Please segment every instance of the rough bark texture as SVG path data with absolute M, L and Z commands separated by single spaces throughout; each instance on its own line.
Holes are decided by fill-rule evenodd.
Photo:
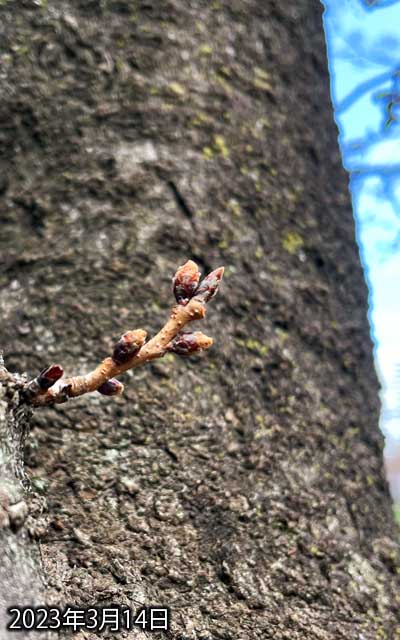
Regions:
M 0 121 L 1 255 L 1 340 L 8 369 L 35 373 L 52 361 L 60 361 L 68 375 L 90 370 L 125 330 L 142 327 L 154 333 L 170 307 L 170 275 L 189 257 L 208 269 L 226 264 L 226 284 L 210 309 L 205 328 L 216 341 L 204 358 L 188 361 L 170 357 L 125 377 L 126 394 L 114 401 L 95 394 L 35 413 L 25 456 L 33 488 L 47 499 L 47 512 L 32 514 L 29 530 L 39 546 L 48 585 L 46 602 L 88 604 L 169 604 L 172 611 L 171 637 L 184 639 L 391 640 L 399 636 L 399 550 L 382 463 L 382 438 L 378 430 L 378 397 L 366 314 L 367 294 L 354 237 L 354 224 L 332 116 L 320 3 L 315 0 L 146 1 L 142 0 L 2 1 L 1 6 L 2 53 Z
M 0 559 L 0 638 L 6 637 L 5 626 L 10 619 L 6 614 L 7 608 L 12 607 L 19 603 L 24 603 L 29 606 L 42 604 L 46 599 L 45 588 L 37 547 L 30 539 L 29 528 L 31 524 L 35 525 L 35 516 L 43 511 L 43 499 L 30 492 L 29 480 L 24 473 L 23 456 L 23 447 L 26 436 L 29 432 L 30 411 L 26 404 L 21 403 L 20 391 L 25 381 L 21 376 L 10 375 L 4 367 L 0 355 Z M 20 633 L 20 637 L 29 637 Z M 49 637 L 46 633 L 45 638 Z

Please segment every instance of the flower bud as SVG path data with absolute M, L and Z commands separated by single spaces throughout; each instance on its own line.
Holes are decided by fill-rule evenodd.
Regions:
M 182 356 L 187 356 L 197 352 L 199 352 L 208 348 L 213 344 L 213 339 L 198 331 L 194 332 L 182 332 L 170 343 L 167 349 L 170 352 Z
M 146 332 L 140 329 L 135 331 L 129 331 L 122 335 L 121 337 L 114 347 L 112 357 L 116 364 L 122 364 L 126 362 L 136 355 L 145 342 Z
M 186 305 L 188 301 L 192 298 L 196 291 L 200 278 L 200 273 L 198 267 L 195 262 L 189 260 L 177 270 L 173 279 L 173 291 L 178 304 L 182 305 Z
M 39 386 L 41 390 L 46 391 L 52 386 L 62 377 L 64 372 L 61 366 L 56 364 L 54 364 L 44 369 L 38 376 L 37 381 Z
M 216 294 L 221 280 L 223 276 L 224 271 L 224 267 L 220 267 L 209 274 L 201 281 L 196 291 L 196 298 L 200 298 L 205 303 L 209 302 Z
M 108 396 L 113 396 L 118 395 L 122 393 L 124 388 L 124 385 L 114 378 L 111 378 L 98 387 L 97 391 L 102 394 Z

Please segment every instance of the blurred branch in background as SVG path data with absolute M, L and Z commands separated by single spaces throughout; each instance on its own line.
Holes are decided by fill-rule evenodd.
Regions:
M 399 1 L 397 0 L 361 0 L 362 4 L 366 5 L 369 8 L 373 8 L 377 9 L 387 7 L 395 4 Z
M 331 76 L 331 87 L 344 165 L 349 173 L 360 250 L 370 290 L 370 317 L 375 345 L 376 364 L 382 385 L 382 404 L 381 427 L 386 436 L 387 471 L 395 501 L 400 501 L 400 395 L 399 391 L 400 359 L 399 333 L 400 319 L 400 301 L 398 297 L 398 284 L 400 276 L 400 40 L 397 26 L 400 22 L 400 2 L 396 0 L 348 0 L 343 3 L 325 0 L 325 21 Z

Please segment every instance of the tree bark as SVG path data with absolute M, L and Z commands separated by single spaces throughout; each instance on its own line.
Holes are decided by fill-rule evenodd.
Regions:
M 23 444 L 29 428 L 30 409 L 21 402 L 20 391 L 25 381 L 21 376 L 11 374 L 6 370 L 0 356 L 0 554 L 1 559 L 0 568 L 0 638 L 8 636 L 5 630 L 6 624 L 12 620 L 11 616 L 7 616 L 7 609 L 22 603 L 31 606 L 37 606 L 45 601 L 45 588 L 37 549 L 30 539 L 27 525 L 33 520 L 29 515 L 28 497 L 30 501 L 30 511 L 34 521 L 34 515 L 41 506 L 41 500 L 31 496 L 29 482 L 24 470 L 23 459 Z M 19 637 L 28 637 L 28 634 L 20 633 Z M 45 634 L 46 639 L 51 635 Z
M 0 587 L 3 620 L 5 603 L 26 604 L 37 589 L 36 600 L 51 604 L 89 606 L 113 602 L 135 607 L 161 603 L 171 607 L 171 637 L 185 639 L 390 640 L 399 636 L 399 545 L 382 465 L 382 437 L 378 429 L 378 391 L 367 319 L 367 293 L 355 240 L 354 223 L 332 115 L 320 3 L 315 0 L 167 1 L 123 0 L 1 2 L 2 55 L 0 120 L 1 260 L 0 282 L 1 342 L 7 368 L 34 376 L 46 365 L 58 361 L 69 375 L 90 371 L 125 330 L 143 327 L 153 335 L 163 323 L 171 303 L 170 280 L 178 265 L 191 257 L 206 270 L 226 265 L 225 285 L 207 313 L 206 329 L 216 343 L 203 357 L 192 360 L 167 358 L 124 376 L 127 391 L 116 401 L 93 394 L 33 413 L 24 454 L 33 495 L 27 523 L 2 529 L 3 559 L 18 544 L 14 569 L 3 563 Z M 3 425 L 24 414 L 5 394 Z M 39 552 L 42 566 L 26 579 L 21 574 L 29 566 Z M 42 596 L 39 572 L 47 583 Z M 81 630 L 77 638 L 97 637 Z M 8 597 L 11 581 L 18 590 Z

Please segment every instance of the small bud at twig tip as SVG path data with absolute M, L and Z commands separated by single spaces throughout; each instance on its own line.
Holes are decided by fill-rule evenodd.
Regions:
M 173 279 L 173 288 L 175 297 L 179 305 L 186 305 L 188 301 L 192 298 L 196 291 L 200 278 L 200 272 L 196 263 L 191 260 L 189 260 L 177 270 Z
M 49 389 L 52 386 L 62 377 L 64 372 L 61 366 L 56 364 L 53 364 L 42 371 L 37 378 L 40 389 L 44 391 Z
M 218 290 L 220 282 L 223 276 L 224 271 L 224 267 L 220 267 L 213 271 L 209 274 L 201 281 L 195 294 L 197 298 L 201 299 L 205 303 L 209 302 L 216 294 Z

